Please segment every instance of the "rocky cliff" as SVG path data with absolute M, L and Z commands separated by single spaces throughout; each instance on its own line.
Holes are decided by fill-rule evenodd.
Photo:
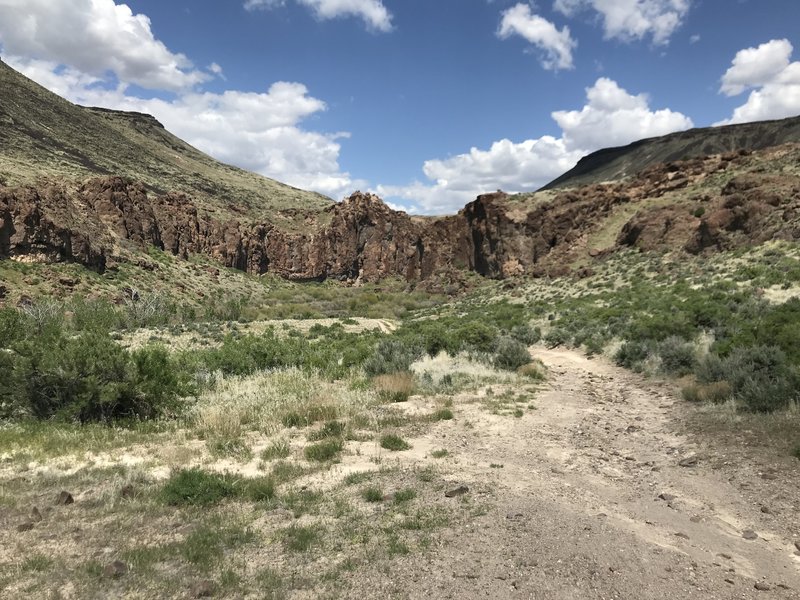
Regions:
M 500 192 L 479 197 L 454 216 L 438 218 L 419 218 L 389 209 L 377 196 L 359 193 L 322 211 L 295 215 L 304 220 L 298 227 L 286 230 L 267 220 L 221 219 L 201 210 L 189 196 L 178 192 L 156 195 L 137 182 L 117 177 L 95 178 L 78 185 L 53 183 L 32 187 L 0 187 L 0 258 L 41 262 L 73 261 L 99 272 L 131 258 L 141 249 L 151 245 L 184 259 L 193 254 L 208 256 L 225 266 L 256 274 L 271 273 L 293 280 L 373 281 L 395 275 L 411 281 L 429 281 L 443 274 L 471 271 L 493 278 L 578 272 L 610 252 L 629 247 L 645 250 L 674 250 L 695 253 L 723 250 L 776 238 L 800 240 L 800 145 L 789 144 L 754 153 L 740 152 L 657 165 L 624 182 L 584 187 L 556 193 L 509 196 Z

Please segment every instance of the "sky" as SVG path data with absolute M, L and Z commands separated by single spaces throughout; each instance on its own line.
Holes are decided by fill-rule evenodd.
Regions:
M 218 159 L 339 200 L 357 190 L 377 193 L 393 207 L 419 214 L 452 214 L 480 193 L 533 191 L 563 173 L 590 151 L 691 128 L 800 115 L 800 2 L 794 0 L 330 0 L 0 0 L 0 56 L 9 64 L 65 98 L 80 104 L 151 113 L 175 134 Z

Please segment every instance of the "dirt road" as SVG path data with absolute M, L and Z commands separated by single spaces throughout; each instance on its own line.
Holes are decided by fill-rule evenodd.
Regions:
M 488 506 L 485 513 L 443 534 L 445 543 L 431 552 L 394 561 L 391 573 L 379 569 L 359 575 L 352 597 L 597 599 L 772 598 L 800 599 L 800 503 L 800 465 L 794 458 L 762 467 L 758 455 L 744 462 L 730 460 L 711 443 L 707 448 L 677 433 L 676 422 L 690 409 L 671 388 L 572 351 L 537 349 L 535 353 L 550 368 L 550 379 L 535 397 L 536 409 L 517 419 L 489 414 L 478 402 L 456 401 L 457 420 L 440 424 L 414 445 L 419 448 L 447 447 L 452 457 L 442 469 L 452 485 L 467 484 L 471 501 Z

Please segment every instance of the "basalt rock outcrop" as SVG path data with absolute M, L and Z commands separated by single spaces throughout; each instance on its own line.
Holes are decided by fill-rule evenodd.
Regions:
M 117 177 L 94 178 L 77 185 L 58 181 L 32 187 L 0 188 L 0 258 L 34 262 L 76 262 L 100 273 L 151 245 L 184 259 L 194 254 L 209 256 L 222 265 L 255 274 L 273 273 L 292 280 L 376 281 L 393 275 L 416 283 L 470 270 L 494 279 L 521 275 L 560 275 L 586 268 L 586 263 L 623 248 L 683 251 L 694 254 L 727 249 L 772 239 L 800 240 L 800 169 L 767 169 L 773 160 L 797 167 L 800 145 L 789 145 L 754 154 L 748 152 L 714 156 L 652 166 L 627 182 L 596 184 L 547 195 L 509 196 L 501 192 L 480 196 L 456 215 L 436 218 L 414 217 L 391 209 L 374 195 L 358 193 L 319 212 L 296 213 L 294 227 L 280 227 L 266 220 L 222 218 L 200 209 L 191 197 L 180 193 L 152 194 L 141 183 Z

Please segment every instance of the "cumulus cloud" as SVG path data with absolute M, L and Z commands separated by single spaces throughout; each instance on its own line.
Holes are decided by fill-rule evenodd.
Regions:
M 298 3 L 310 9 L 316 18 L 320 20 L 328 20 L 338 18 L 352 17 L 361 18 L 370 30 L 384 32 L 392 31 L 392 16 L 381 0 L 294 0 Z M 248 10 L 276 8 L 274 7 L 286 5 L 286 0 L 246 0 L 244 7 Z
M 348 137 L 346 133 L 322 133 L 305 129 L 302 122 L 327 108 L 323 101 L 312 96 L 303 84 L 290 82 L 277 82 L 261 93 L 232 90 L 217 94 L 202 91 L 198 83 L 212 76 L 186 69 L 189 60 L 172 52 L 151 34 L 149 19 L 143 15 L 133 15 L 125 5 L 114 5 L 113 0 L 24 0 L 26 11 L 19 10 L 24 2 L 16 0 L 0 0 L 0 40 L 6 62 L 50 90 L 76 103 L 153 114 L 171 131 L 191 144 L 216 158 L 299 187 L 339 197 L 367 184 L 341 171 L 338 162 L 342 140 Z M 175 93 L 168 98 L 135 96 L 129 92 L 129 83 Z M 213 62 L 209 67 L 209 73 L 224 79 L 223 67 Z
M 586 91 L 587 103 L 581 110 L 553 112 L 552 116 L 562 129 L 561 137 L 546 136 L 516 143 L 506 139 L 496 142 L 487 150 L 472 148 L 470 152 L 447 159 L 426 161 L 422 169 L 429 183 L 416 182 L 406 186 L 378 186 L 375 191 L 392 199 L 404 200 L 412 212 L 438 214 L 456 211 L 478 194 L 501 189 L 509 192 L 537 189 L 574 166 L 581 157 L 599 148 L 630 143 L 638 139 L 661 135 L 693 127 L 692 119 L 667 109 L 651 111 L 646 94 L 632 95 L 610 79 L 600 78 Z
M 739 51 L 734 58 L 731 66 L 722 78 L 720 92 L 728 96 L 736 96 L 748 90 L 752 90 L 744 104 L 736 108 L 730 118 L 715 124 L 721 125 L 754 121 L 785 118 L 800 114 L 800 61 L 791 62 L 793 46 L 787 39 L 769 41 L 755 48 L 749 48 Z
M 651 36 L 654 44 L 660 45 L 668 43 L 671 36 L 682 24 L 690 9 L 691 0 L 554 0 L 554 9 L 569 17 L 586 10 L 593 11 L 602 19 L 605 37 L 609 39 L 617 39 L 625 41 L 638 40 Z
M 624 145 L 641 138 L 665 135 L 675 131 L 687 129 L 693 126 L 691 119 L 680 113 L 666 109 L 651 111 L 646 94 L 631 95 L 614 81 L 607 78 L 599 78 L 595 85 L 587 90 L 587 104 L 579 111 L 556 111 L 551 115 L 561 128 L 567 149 L 593 150 L 597 148 Z
M 480 193 L 503 189 L 508 191 L 535 189 L 573 167 L 583 154 L 579 151 L 569 151 L 562 139 L 545 136 L 517 143 L 504 139 L 493 143 L 489 150 L 482 150 L 473 147 L 469 153 L 442 160 L 429 160 L 424 163 L 423 172 L 428 179 L 434 181 L 433 185 L 416 182 L 408 186 L 378 186 L 375 191 L 380 195 L 412 201 L 412 211 L 433 214 L 453 212 L 472 200 Z
M 721 92 L 729 96 L 738 95 L 750 88 L 763 86 L 775 80 L 790 64 L 790 60 L 793 50 L 792 44 L 786 39 L 769 41 L 755 48 L 749 48 L 739 51 L 734 58 L 731 66 L 722 78 Z
M 112 0 L 1 0 L 0 5 L 0 40 L 5 51 L 12 55 L 31 57 L 66 64 L 84 74 L 101 77 L 112 71 L 122 81 L 135 84 L 150 89 L 177 91 L 188 89 L 209 79 L 210 75 L 195 68 L 185 55 L 172 52 L 152 34 L 150 18 L 141 14 L 134 14 L 126 4 L 117 4 Z
M 549 70 L 570 69 L 574 68 L 572 52 L 578 43 L 571 37 L 569 28 L 565 26 L 559 31 L 554 24 L 540 16 L 532 13 L 530 5 L 519 3 L 503 12 L 501 21 L 497 34 L 503 40 L 515 35 L 523 38 L 538 48 L 542 53 L 541 63 L 544 68 Z

